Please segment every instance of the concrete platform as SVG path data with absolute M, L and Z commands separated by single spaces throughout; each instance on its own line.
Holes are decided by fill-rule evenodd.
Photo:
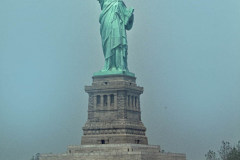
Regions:
M 175 153 L 165 153 L 161 152 L 160 146 L 147 145 L 137 144 L 105 144 L 101 145 L 89 145 L 73 146 L 69 146 L 67 152 L 63 154 L 40 154 L 38 158 L 40 160 L 186 160 L 186 156 L 185 154 Z

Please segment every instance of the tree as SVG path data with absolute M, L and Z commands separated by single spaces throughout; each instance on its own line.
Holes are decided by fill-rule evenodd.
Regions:
M 228 160 L 228 156 L 231 151 L 232 151 L 232 148 L 229 142 L 225 141 L 227 142 L 223 141 L 222 142 L 222 146 L 221 146 L 219 151 L 218 151 L 220 156 L 222 160 Z
M 218 160 L 218 159 L 215 152 L 211 150 L 210 149 L 206 155 L 205 153 L 206 160 Z
M 31 156 L 33 157 L 29 160 L 39 160 L 40 153 L 38 153 L 34 156 Z
M 237 145 L 236 146 L 237 149 L 240 153 L 240 140 L 239 140 Z
M 239 143 L 235 146 L 233 146 L 228 142 L 226 141 L 222 141 L 222 144 L 219 151 L 218 152 L 220 158 L 219 159 L 217 155 L 214 151 L 210 150 L 209 150 L 207 154 L 205 154 L 206 160 L 240 160 L 240 141 L 237 142 Z
M 227 156 L 227 160 L 240 160 L 240 150 L 239 150 L 235 147 L 233 147 L 233 148 Z

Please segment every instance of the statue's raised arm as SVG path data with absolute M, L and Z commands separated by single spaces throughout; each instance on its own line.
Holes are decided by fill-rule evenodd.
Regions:
M 105 64 L 103 70 L 100 72 L 128 72 L 127 61 L 128 50 L 126 30 L 130 30 L 132 28 L 134 19 L 134 14 L 133 16 L 134 9 L 128 9 L 122 0 L 98 0 L 100 4 L 102 11 L 100 15 L 99 20 L 101 26 L 100 28 L 100 32 L 102 40 L 102 46 L 105 60 Z

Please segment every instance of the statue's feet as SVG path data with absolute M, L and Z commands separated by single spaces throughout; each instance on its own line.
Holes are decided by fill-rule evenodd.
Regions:
M 113 72 L 119 71 L 116 67 L 114 67 L 109 70 Z
M 122 69 L 114 67 L 107 70 L 106 68 L 103 69 L 99 72 L 94 73 L 94 76 L 107 75 L 118 75 L 118 74 L 122 75 L 126 75 L 130 76 L 135 77 L 135 74 L 130 72 L 126 69 Z

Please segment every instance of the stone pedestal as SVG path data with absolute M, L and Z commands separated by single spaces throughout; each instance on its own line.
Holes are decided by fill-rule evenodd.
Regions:
M 63 154 L 42 154 L 37 158 L 40 160 L 186 160 L 186 154 L 166 153 L 162 153 L 159 146 L 148 145 L 148 141 L 145 134 L 146 130 L 141 120 L 140 100 L 140 96 L 143 92 L 143 87 L 136 86 L 136 77 L 122 74 L 118 75 L 99 75 L 93 77 L 93 81 L 91 86 L 86 86 L 85 91 L 89 94 L 88 107 L 88 119 L 83 129 L 83 134 L 80 146 L 69 146 L 67 152 Z
M 88 119 L 83 129 L 83 134 L 81 143 L 82 145 L 89 144 L 148 144 L 147 138 L 145 134 L 146 129 L 141 121 L 140 96 L 143 92 L 143 88 L 136 85 L 136 78 L 134 77 L 123 75 L 107 75 L 105 76 L 94 76 L 92 86 L 85 86 L 85 91 L 89 94 L 88 115 Z
M 186 158 L 185 154 L 167 153 L 162 153 L 159 146 L 144 145 L 138 144 L 107 144 L 103 145 L 91 145 L 73 146 L 69 146 L 68 149 L 67 153 L 61 154 L 41 154 L 40 159 L 41 160 L 186 160 Z

